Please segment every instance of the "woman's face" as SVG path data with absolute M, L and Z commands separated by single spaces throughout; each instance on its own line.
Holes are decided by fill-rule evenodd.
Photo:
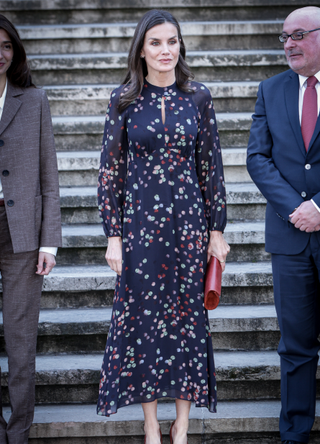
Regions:
M 6 31 L 4 29 L 0 29 L 0 77 L 6 76 L 6 73 L 10 66 L 13 58 L 13 46 L 10 38 Z
M 171 23 L 165 21 L 165 23 L 155 26 L 146 32 L 143 47 L 141 51 L 141 56 L 145 58 L 149 77 L 161 73 L 168 73 L 174 70 L 178 62 L 180 47 L 177 28 Z

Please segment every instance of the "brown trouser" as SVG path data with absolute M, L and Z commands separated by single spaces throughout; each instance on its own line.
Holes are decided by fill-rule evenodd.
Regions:
M 38 257 L 38 251 L 19 253 L 13 254 L 11 239 L 4 206 L 0 206 L 0 269 L 2 277 L 3 297 L 3 315 L 4 335 L 8 359 L 9 373 L 8 384 L 11 408 L 12 413 L 7 424 L 2 415 L 2 405 L 0 405 L 0 444 L 26 444 L 28 440 L 29 430 L 33 420 L 35 396 L 35 361 L 37 333 L 43 277 L 35 274 Z M 23 230 L 23 220 L 21 224 Z

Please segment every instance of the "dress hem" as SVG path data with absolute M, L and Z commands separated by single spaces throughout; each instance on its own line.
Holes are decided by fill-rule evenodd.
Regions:
M 112 415 L 116 414 L 120 408 L 143 403 L 148 403 L 160 400 L 161 399 L 177 399 L 186 401 L 190 402 L 194 404 L 196 408 L 207 408 L 210 413 L 217 413 L 217 407 L 216 409 L 217 403 L 213 402 L 212 408 L 206 404 L 202 404 L 198 403 L 193 400 L 187 400 L 175 397 L 170 396 L 162 397 L 163 396 L 159 397 L 160 398 L 154 397 L 153 399 L 145 401 L 138 400 L 134 400 L 134 401 L 127 404 L 118 405 L 115 411 L 112 412 L 107 414 L 103 413 L 99 407 L 97 407 L 97 415 L 102 416 L 109 417 Z

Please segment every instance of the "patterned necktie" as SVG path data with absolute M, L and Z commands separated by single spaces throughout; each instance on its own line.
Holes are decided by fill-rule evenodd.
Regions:
M 307 86 L 306 90 L 304 94 L 302 114 L 301 125 L 301 129 L 306 151 L 308 151 L 309 146 L 315 127 L 317 120 L 318 115 L 317 98 L 317 92 L 315 86 L 318 81 L 316 77 L 312 76 L 307 79 Z

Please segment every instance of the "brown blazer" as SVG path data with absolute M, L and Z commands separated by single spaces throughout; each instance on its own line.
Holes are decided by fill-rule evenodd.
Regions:
M 60 206 L 57 163 L 50 110 L 46 94 L 43 90 L 32 87 L 23 89 L 12 85 L 8 82 L 7 93 L 0 125 L 0 171 L 7 216 L 14 253 L 32 251 L 42 247 L 61 247 L 61 229 Z

